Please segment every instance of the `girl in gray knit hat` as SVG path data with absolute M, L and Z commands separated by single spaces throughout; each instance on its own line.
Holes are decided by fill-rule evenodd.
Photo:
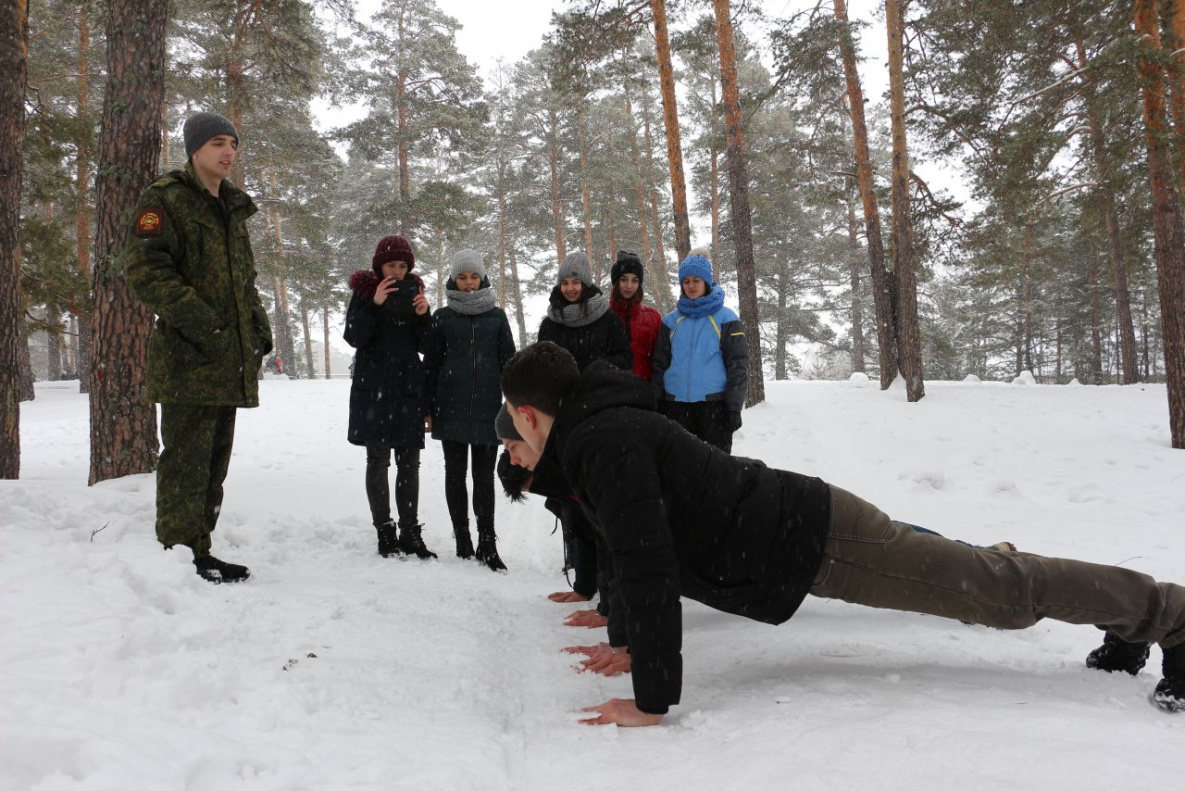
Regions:
M 581 252 L 572 252 L 565 257 L 557 271 L 557 284 L 553 289 L 549 298 L 550 306 L 541 324 L 538 336 L 539 341 L 552 341 L 568 350 L 575 358 L 581 370 L 594 360 L 603 359 L 624 370 L 630 370 L 632 365 L 632 353 L 626 329 L 620 318 L 609 309 L 609 301 L 597 286 L 592 283 L 588 258 Z
M 499 442 L 494 423 L 501 405 L 500 377 L 503 366 L 516 351 L 507 316 L 497 305 L 479 252 L 467 249 L 454 254 L 446 287 L 446 305 L 434 313 L 434 333 L 425 357 L 428 412 L 433 438 L 442 442 L 445 464 L 445 494 L 456 540 L 456 555 L 463 559 L 473 558 L 496 572 L 506 568 L 497 551 L 494 521 L 494 476 Z M 477 524 L 478 544 L 475 552 L 469 529 L 469 499 L 466 479 L 469 456 L 472 460 L 473 508 Z

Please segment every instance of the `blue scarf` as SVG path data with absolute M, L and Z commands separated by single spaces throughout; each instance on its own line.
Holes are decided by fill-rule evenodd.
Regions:
M 702 297 L 695 299 L 691 299 L 684 295 L 678 300 L 677 307 L 678 311 L 688 317 L 697 318 L 709 315 L 715 312 L 723 306 L 725 294 L 720 284 L 714 284 L 710 291 Z

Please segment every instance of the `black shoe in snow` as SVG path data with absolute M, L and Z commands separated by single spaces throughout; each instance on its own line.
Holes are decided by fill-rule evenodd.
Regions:
M 1134 676 L 1143 668 L 1149 656 L 1150 647 L 1148 642 L 1127 642 L 1109 632 L 1105 633 L 1103 645 L 1091 652 L 1086 659 L 1086 667 L 1111 672 L 1122 671 Z
M 461 559 L 469 559 L 474 557 L 474 550 L 468 524 L 464 525 L 454 525 L 454 532 L 456 544 L 456 556 Z
M 387 558 L 400 555 L 402 553 L 397 536 L 395 522 L 389 522 L 376 528 L 377 534 L 377 551 L 382 557 Z
M 247 580 L 250 575 L 249 569 L 244 566 L 225 562 L 209 555 L 193 560 L 197 575 L 214 584 L 227 583 L 235 583 Z
M 438 556 L 427 548 L 423 541 L 421 534 L 422 525 L 418 524 L 400 527 L 400 547 L 405 554 L 413 555 L 421 559 L 436 559 Z
M 501 559 L 497 551 L 495 534 L 491 531 L 484 531 L 479 533 L 479 542 L 476 551 L 476 560 L 485 565 L 493 571 L 504 571 L 508 568 Z
M 1163 677 L 1157 685 L 1152 696 L 1153 702 L 1161 709 L 1167 712 L 1185 712 L 1185 645 L 1179 645 L 1172 648 L 1162 648 L 1163 654 Z

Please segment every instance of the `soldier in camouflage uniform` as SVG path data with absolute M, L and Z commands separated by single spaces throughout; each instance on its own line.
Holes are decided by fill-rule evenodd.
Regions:
M 159 178 L 142 195 L 136 208 L 134 236 L 123 254 L 127 279 L 135 295 L 158 316 L 148 347 L 147 398 L 161 404 L 162 451 L 157 472 L 156 535 L 166 549 L 180 544 L 191 548 L 198 575 L 213 582 L 238 582 L 250 576 L 246 567 L 221 561 L 210 554 L 211 539 L 223 498 L 223 484 L 230 460 L 237 407 L 258 407 L 258 374 L 262 358 L 273 349 L 271 329 L 255 285 L 256 274 L 246 221 L 258 210 L 250 197 L 226 180 L 237 152 L 239 134 L 231 122 L 218 114 L 199 112 L 185 121 L 184 134 L 188 164 Z

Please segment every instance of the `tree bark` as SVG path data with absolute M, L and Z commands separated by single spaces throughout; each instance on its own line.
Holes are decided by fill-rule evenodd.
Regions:
M 654 176 L 653 138 L 651 133 L 650 114 L 647 110 L 643 115 L 644 133 L 644 140 L 646 148 L 646 168 L 652 226 L 655 245 L 655 256 L 652 267 L 653 279 L 651 289 L 652 299 L 664 314 L 671 309 L 670 292 L 670 274 L 665 254 L 664 230 L 659 207 L 659 193 Z
M 850 317 L 852 349 L 851 356 L 853 372 L 865 372 L 862 307 L 859 259 L 860 253 L 856 212 L 854 203 L 849 194 L 848 201 L 849 266 L 851 297 Z
M 677 254 L 680 261 L 688 255 L 691 248 L 689 218 L 681 148 L 681 141 L 669 37 L 664 0 L 650 0 L 659 73 L 671 188 Z
M 309 319 L 309 314 L 303 297 L 300 302 L 300 311 L 302 327 L 304 335 L 304 346 L 306 365 L 306 378 L 310 380 L 315 379 L 315 368 L 313 347 L 312 343 Z
M 158 451 L 155 406 L 144 401 L 147 346 L 153 315 L 132 296 L 115 257 L 127 242 L 132 212 L 140 193 L 154 180 L 159 164 L 168 12 L 168 0 L 110 0 L 108 16 L 107 39 L 108 82 L 104 101 L 98 175 L 96 182 L 97 227 L 93 273 L 93 366 L 90 390 L 91 451 L 89 484 L 154 470 Z
M 19 342 L 23 323 L 21 290 L 20 201 L 22 182 L 21 152 L 26 130 L 25 98 L 27 84 L 28 8 L 26 0 L 15 0 L 0 7 L 0 282 L 6 285 L 0 289 L 0 479 L 18 479 L 20 471 Z
M 835 17 L 842 25 L 839 46 L 844 69 L 847 95 L 852 122 L 855 164 L 863 211 L 877 331 L 881 389 L 887 389 L 895 378 L 899 367 L 897 361 L 898 349 L 894 316 L 895 288 L 893 273 L 886 270 L 878 206 L 874 185 L 863 94 L 856 63 L 855 49 L 844 0 L 834 0 Z
M 630 152 L 635 188 L 635 207 L 638 219 L 642 249 L 641 259 L 644 267 L 651 271 L 651 279 L 655 280 L 648 228 L 648 212 L 638 143 L 629 86 L 623 80 L 626 121 L 630 146 Z
M 1165 105 L 1165 75 L 1160 63 L 1162 53 L 1156 0 L 1134 0 L 1134 22 L 1138 40 L 1139 55 L 1138 68 L 1142 79 L 1143 105 L 1153 215 L 1154 247 L 1163 329 L 1165 372 L 1168 393 L 1170 430 L 1172 447 L 1185 450 L 1185 236 L 1171 153 L 1169 149 L 1170 128 Z
M 51 302 L 46 305 L 45 316 L 45 322 L 47 326 L 47 381 L 59 381 L 62 377 L 61 311 L 57 302 Z
M 91 269 L 90 133 L 80 128 L 78 134 L 76 164 L 76 189 L 78 205 L 76 220 L 76 252 L 79 268 L 85 278 L 90 279 Z M 90 52 L 89 1 L 83 0 L 80 6 L 77 77 L 78 98 L 77 103 L 77 118 L 90 119 L 89 84 Z M 74 368 L 79 378 L 79 391 L 84 394 L 89 390 L 91 366 L 91 316 L 81 315 L 78 322 Z
M 730 180 L 731 204 L 741 318 L 747 334 L 749 362 L 746 395 L 746 406 L 753 406 L 765 400 L 761 344 L 761 328 L 757 297 L 755 267 L 751 231 L 751 217 L 748 196 L 748 185 L 740 104 L 736 54 L 729 0 L 713 0 L 721 65 L 721 76 Z
M 519 278 L 516 254 L 513 246 L 511 246 L 509 255 L 510 275 L 512 282 L 512 297 L 517 326 L 519 331 L 519 349 L 527 344 L 527 333 L 521 285 Z
M 896 288 L 896 309 L 899 370 L 906 381 L 907 401 L 916 402 L 925 396 L 922 353 L 917 301 L 916 256 L 914 246 L 909 190 L 909 165 L 905 119 L 903 57 L 904 15 L 906 0 L 886 0 L 886 25 L 888 32 L 888 42 L 893 152 L 892 182 L 893 230 L 893 253 Z

